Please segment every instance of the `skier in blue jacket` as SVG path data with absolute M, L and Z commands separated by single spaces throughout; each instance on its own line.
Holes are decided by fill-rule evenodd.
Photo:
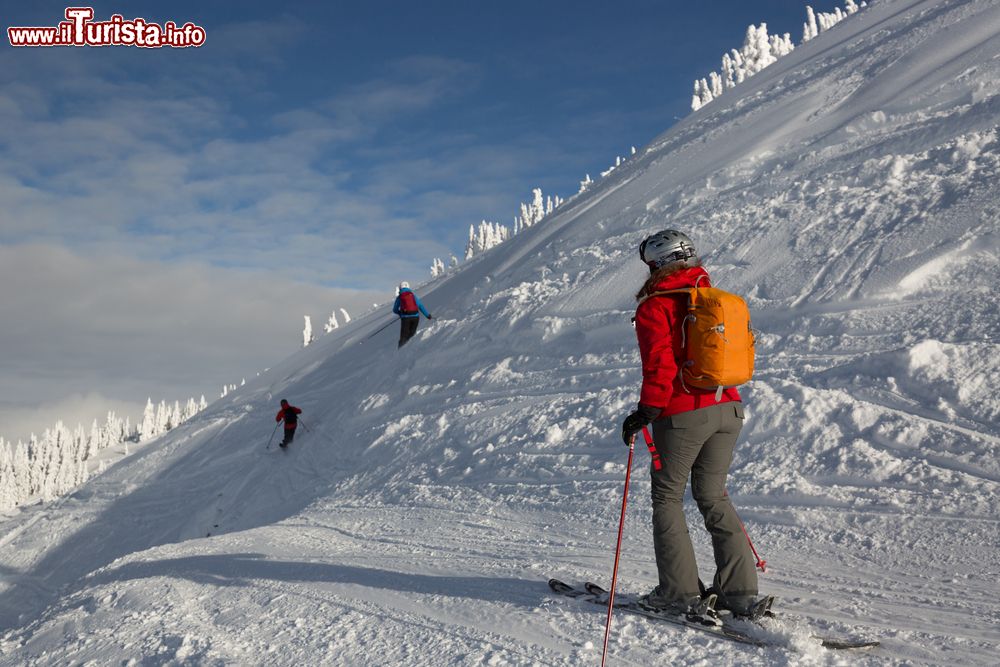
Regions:
M 410 289 L 409 283 L 404 281 L 399 284 L 399 293 L 393 305 L 393 313 L 400 317 L 401 326 L 398 347 L 402 347 L 416 333 L 421 312 L 429 320 L 433 319 L 432 315 L 427 311 L 417 295 Z

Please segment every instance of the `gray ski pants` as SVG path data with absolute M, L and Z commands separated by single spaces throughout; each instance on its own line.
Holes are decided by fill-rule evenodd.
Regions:
M 652 423 L 653 438 L 662 464 L 660 471 L 652 470 L 653 538 L 661 596 L 683 603 L 699 594 L 697 563 L 683 512 L 682 501 L 688 477 L 692 480 L 692 493 L 712 539 L 716 569 L 713 586 L 723 596 L 752 596 L 757 594 L 758 586 L 755 562 L 735 510 L 726 492 L 726 481 L 736 441 L 743 423 L 743 408 L 740 402 L 726 402 L 660 419 Z

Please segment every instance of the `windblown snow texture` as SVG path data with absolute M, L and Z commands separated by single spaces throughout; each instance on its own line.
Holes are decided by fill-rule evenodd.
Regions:
M 546 578 L 609 578 L 626 456 L 618 437 L 619 421 L 637 400 L 640 374 L 630 315 L 644 269 L 635 254 L 643 235 L 668 226 L 687 230 L 700 248 L 716 285 L 747 296 L 759 335 L 758 373 L 743 391 L 749 414 L 728 488 L 770 569 L 761 582 L 790 621 L 772 628 L 780 647 L 744 647 L 636 617 L 616 617 L 610 649 L 622 664 L 757 664 L 833 664 L 841 658 L 808 643 L 809 634 L 862 634 L 883 643 L 851 664 L 993 664 L 1000 621 L 1000 427 L 998 313 L 1000 53 L 1000 4 L 984 0 L 883 0 L 822 34 L 668 131 L 543 222 L 417 290 L 436 316 L 397 354 L 393 327 L 365 338 L 388 320 L 388 312 L 357 318 L 220 400 L 183 426 L 126 457 L 70 497 L 8 516 L 0 526 L 0 664 L 197 664 L 576 665 L 597 661 L 604 615 L 552 598 Z M 627 520 L 619 585 L 638 592 L 654 584 L 647 474 L 638 466 Z M 280 458 L 262 449 L 282 396 L 302 407 L 307 432 Z M 711 547 L 692 506 L 688 513 L 704 577 L 710 577 Z

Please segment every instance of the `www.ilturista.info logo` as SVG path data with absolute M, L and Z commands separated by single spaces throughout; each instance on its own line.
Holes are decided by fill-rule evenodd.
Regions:
M 148 22 L 142 18 L 127 20 L 121 15 L 115 14 L 107 21 L 93 21 L 94 11 L 92 7 L 70 7 L 65 10 L 66 21 L 62 21 L 55 27 L 11 27 L 7 29 L 10 45 L 16 47 L 96 46 L 132 46 L 144 48 L 154 48 L 169 47 L 178 48 L 203 46 L 206 39 L 206 30 L 188 21 L 181 27 L 171 20 L 162 25 Z

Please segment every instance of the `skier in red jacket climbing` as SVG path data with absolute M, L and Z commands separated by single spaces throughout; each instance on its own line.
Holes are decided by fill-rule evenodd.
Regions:
M 298 421 L 298 415 L 303 412 L 300 408 L 290 405 L 286 399 L 281 399 L 281 407 L 276 416 L 276 422 L 280 422 L 284 419 L 284 440 L 278 445 L 282 448 L 286 448 L 293 440 Z

